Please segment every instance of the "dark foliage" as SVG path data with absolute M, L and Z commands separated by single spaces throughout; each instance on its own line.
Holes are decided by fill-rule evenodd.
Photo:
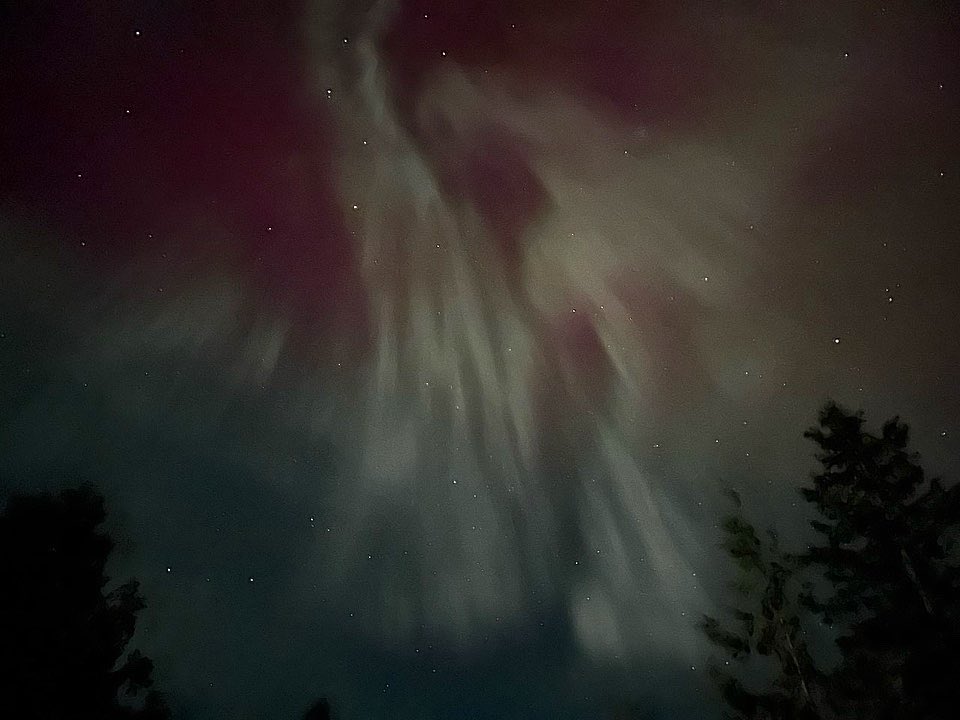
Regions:
M 118 719 L 160 720 L 169 714 L 160 696 L 151 690 L 152 662 L 135 650 L 127 653 L 127 646 L 134 632 L 137 613 L 145 606 L 134 579 L 105 593 L 108 579 L 103 571 L 114 543 L 99 529 L 105 518 L 104 499 L 88 486 L 51 495 L 11 496 L 0 518 L 0 697 L 0 717 L 24 720 L 111 720 Z
M 741 604 L 731 610 L 733 626 L 726 626 L 714 617 L 704 616 L 701 628 L 709 640 L 724 653 L 725 661 L 713 663 L 711 671 L 728 709 L 725 717 L 738 720 L 815 720 L 822 717 L 819 708 L 819 676 L 807 648 L 805 634 L 800 622 L 795 571 L 791 560 L 779 551 L 777 536 L 771 530 L 763 540 L 742 514 L 739 495 L 730 491 L 738 512 L 724 520 L 725 549 L 739 567 L 738 581 L 734 584 Z M 761 688 L 756 681 L 750 685 L 742 680 L 748 662 L 753 662 L 753 672 L 773 676 Z
M 849 412 L 830 402 L 821 411 L 818 425 L 804 434 L 818 445 L 822 471 L 812 477 L 814 487 L 801 490 L 823 517 L 812 524 L 821 538 L 803 556 L 808 565 L 823 572 L 830 589 L 824 593 L 808 592 L 805 603 L 827 623 L 838 623 L 848 631 L 838 641 L 843 660 L 832 678 L 831 696 L 838 711 L 857 718 L 954 718 L 960 703 L 960 623 L 960 574 L 955 542 L 960 521 L 960 491 L 955 487 L 947 491 L 939 481 L 926 482 L 916 454 L 909 450 L 909 429 L 895 417 L 884 424 L 879 436 L 865 432 L 863 414 Z
M 884 424 L 878 436 L 865 432 L 863 416 L 828 402 L 820 412 L 817 425 L 804 434 L 818 445 L 821 468 L 801 492 L 819 513 L 812 525 L 818 537 L 800 556 L 788 556 L 778 551 L 775 533 L 763 541 L 741 514 L 739 496 L 733 495 L 739 512 L 725 521 L 726 550 L 740 568 L 738 584 L 745 607 L 735 608 L 733 630 L 707 616 L 701 629 L 728 659 L 714 670 L 717 683 L 734 719 L 847 718 L 861 720 L 945 720 L 956 717 L 960 698 L 960 543 L 960 489 L 926 479 L 917 455 L 909 450 L 909 428 L 896 417 Z M 840 662 L 827 673 L 817 668 L 808 652 L 800 621 L 805 613 L 825 626 L 837 627 Z M 752 687 L 729 669 L 731 660 L 742 661 L 757 655 L 771 660 L 772 680 L 761 681 L 754 665 Z

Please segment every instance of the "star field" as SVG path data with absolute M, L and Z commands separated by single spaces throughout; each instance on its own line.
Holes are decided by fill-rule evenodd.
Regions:
M 957 477 L 960 243 L 958 15 L 947 3 L 680 4 L 396 0 L 224 3 L 28 3 L 0 13 L 4 51 L 0 155 L 0 468 L 13 489 L 43 489 L 86 476 L 101 485 L 121 544 L 115 574 L 139 577 L 147 600 L 137 636 L 178 718 L 295 717 L 316 697 L 329 694 L 347 718 L 572 718 L 637 699 L 657 718 L 719 717 L 696 619 L 726 600 L 720 548 L 721 486 L 734 484 L 757 513 L 803 537 L 795 487 L 807 477 L 812 457 L 801 435 L 828 396 L 875 417 L 903 416 L 931 473 Z

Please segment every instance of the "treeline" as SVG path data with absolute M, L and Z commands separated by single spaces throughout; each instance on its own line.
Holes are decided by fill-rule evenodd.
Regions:
M 730 491 L 736 512 L 724 520 L 725 548 L 737 567 L 733 585 L 739 602 L 722 618 L 704 617 L 701 628 L 720 653 L 711 670 L 725 704 L 727 718 L 739 720 L 942 720 L 960 718 L 960 491 L 956 485 L 947 489 L 939 480 L 927 480 L 917 455 L 909 449 L 909 428 L 896 417 L 884 424 L 877 435 L 865 430 L 863 416 L 830 403 L 821 410 L 817 424 L 804 434 L 817 445 L 820 468 L 801 493 L 814 512 L 813 539 L 801 552 L 784 552 L 773 527 L 761 533 L 746 519 L 738 493 Z M 816 637 L 836 645 L 832 653 L 817 647 Z
M 735 603 L 720 617 L 704 617 L 700 627 L 718 651 L 711 670 L 729 720 L 945 720 L 960 717 L 960 490 L 926 478 L 917 455 L 910 450 L 908 427 L 895 418 L 885 423 L 876 435 L 865 430 L 863 416 L 829 403 L 820 412 L 817 425 L 804 434 L 817 445 L 820 469 L 800 491 L 813 514 L 811 543 L 797 553 L 781 549 L 775 528 L 761 532 L 747 519 L 739 494 L 730 490 L 735 512 L 723 521 L 725 549 L 734 562 Z M 0 514 L 0 717 L 27 720 L 170 720 L 170 711 L 162 695 L 153 688 L 151 660 L 129 645 L 144 602 L 135 579 L 111 588 L 104 569 L 114 544 L 102 527 L 105 517 L 104 498 L 88 485 L 51 494 L 11 496 Z M 327 700 L 319 700 L 303 715 L 304 720 L 329 720 L 332 711 Z
M 146 606 L 135 579 L 107 589 L 111 584 L 104 570 L 115 543 L 101 527 L 106 518 L 104 498 L 88 484 L 78 488 L 62 490 L 59 494 L 14 495 L 8 499 L 0 517 L 0 718 L 15 720 L 170 720 L 170 710 L 163 696 L 153 688 L 153 662 L 136 649 L 129 648 L 138 614 Z M 331 705 L 323 698 L 307 710 L 302 720 L 331 720 Z
M 166 720 L 170 713 L 161 695 L 152 689 L 153 663 L 138 651 L 127 648 L 135 629 L 137 615 L 145 605 L 135 579 L 109 590 L 105 567 L 114 543 L 100 527 L 105 519 L 104 498 L 89 486 L 60 491 L 59 495 L 15 495 L 8 499 L 0 521 L 0 717 L 27 720 L 133 720 Z

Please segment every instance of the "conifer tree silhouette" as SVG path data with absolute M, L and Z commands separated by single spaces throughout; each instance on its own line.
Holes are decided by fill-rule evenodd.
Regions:
M 54 494 L 10 496 L 0 518 L 0 717 L 24 720 L 108 720 L 119 719 L 160 720 L 169 716 L 160 694 L 150 690 L 153 663 L 137 650 L 127 651 L 139 611 L 145 606 L 135 579 L 104 592 L 109 581 L 103 571 L 114 543 L 100 528 L 105 518 L 104 498 L 88 485 Z

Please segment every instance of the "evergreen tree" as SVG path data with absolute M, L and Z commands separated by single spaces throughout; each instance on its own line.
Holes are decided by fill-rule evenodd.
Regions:
M 897 417 L 885 423 L 879 436 L 865 432 L 862 413 L 853 414 L 830 402 L 820 412 L 818 425 L 804 434 L 818 445 L 822 469 L 801 492 L 823 517 L 811 523 L 821 538 L 803 556 L 808 566 L 821 569 L 828 586 L 825 593 L 807 592 L 805 603 L 828 623 L 839 623 L 847 632 L 837 640 L 843 659 L 831 678 L 831 694 L 836 710 L 858 718 L 899 718 L 934 719 L 955 717 L 960 704 L 959 611 L 957 548 L 950 546 L 956 537 L 960 504 L 956 487 L 948 491 L 937 481 L 927 483 L 917 455 L 908 449 L 909 429 Z
M 134 579 L 105 594 L 108 579 L 103 572 L 113 544 L 108 535 L 99 529 L 105 518 L 103 498 L 87 486 L 55 495 L 13 496 L 8 501 L 0 519 L 0 717 L 22 720 L 116 720 L 123 718 L 161 720 L 169 715 L 159 695 L 150 691 L 152 662 L 137 651 L 125 652 L 134 631 L 137 613 L 145 606 Z
M 725 536 L 724 547 L 739 567 L 739 578 L 734 585 L 742 605 L 732 610 L 736 623 L 732 630 L 710 615 L 704 617 L 700 627 L 712 643 L 724 652 L 727 658 L 722 665 L 715 665 L 710 669 L 730 710 L 725 717 L 737 720 L 814 720 L 821 718 L 818 681 L 819 677 L 808 650 L 796 599 L 799 590 L 792 561 L 780 551 L 776 533 L 770 529 L 763 540 L 743 515 L 740 497 L 735 491 L 729 491 L 738 511 L 723 521 Z M 754 689 L 740 679 L 748 668 L 754 676 L 752 685 L 759 683 L 757 676 L 764 670 L 772 676 L 764 689 Z M 731 670 L 730 659 L 743 667 L 739 672 Z M 756 658 L 765 658 L 767 662 L 757 663 Z

